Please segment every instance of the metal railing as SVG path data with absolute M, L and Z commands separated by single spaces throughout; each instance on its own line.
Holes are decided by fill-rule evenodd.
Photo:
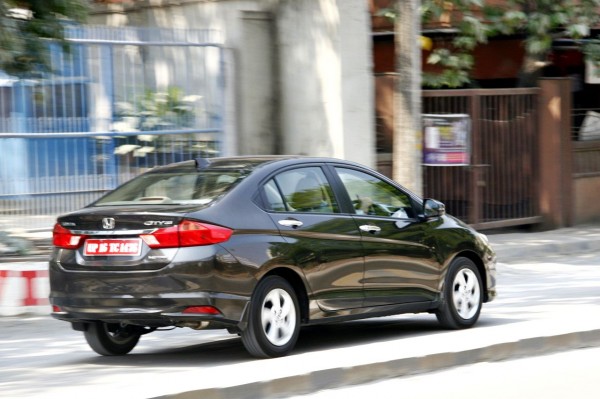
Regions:
M 600 109 L 587 108 L 585 109 L 580 108 L 572 110 L 572 125 L 573 149 L 573 172 L 575 178 L 595 177 L 600 176 Z
M 132 177 L 152 167 L 202 156 L 211 157 L 220 153 L 223 133 L 224 103 L 224 60 L 221 33 L 211 30 L 177 30 L 153 28 L 75 26 L 66 28 L 66 36 L 71 45 L 67 53 L 57 44 L 50 44 L 48 48 L 52 71 L 19 78 L 0 73 L 0 230 L 50 229 L 57 215 L 80 208 Z
M 538 89 L 520 89 L 434 90 L 422 91 L 422 114 L 468 114 L 471 119 L 471 161 L 469 166 L 423 166 L 423 194 L 427 197 L 437 198 L 446 204 L 448 212 L 481 229 L 530 224 L 541 222 L 538 206 L 537 152 L 538 148 Z M 377 101 L 378 140 L 380 152 L 378 156 L 378 169 L 389 174 L 392 169 L 391 155 L 385 153 L 390 152 L 393 127 L 393 112 L 390 108 L 394 91 L 393 87 L 396 76 L 378 75 L 376 79 L 378 88 Z
M 573 140 L 580 141 L 600 140 L 600 109 L 596 108 L 574 108 L 572 111 L 572 117 L 571 132 Z
M 538 136 L 538 89 L 482 89 L 476 90 L 423 91 L 423 113 L 462 113 L 470 115 L 472 121 L 471 144 L 471 164 L 465 167 L 455 166 L 444 167 L 434 166 L 424 166 L 424 191 L 428 197 L 436 197 L 446 202 L 449 212 L 480 228 L 491 228 L 534 223 L 539 222 L 536 153 Z
M 119 133 L 106 133 L 100 137 L 77 137 L 53 134 L 51 138 L 27 135 L 0 139 L 0 147 L 13 150 L 15 154 L 28 153 L 28 161 L 7 157 L 0 159 L 0 230 L 50 230 L 57 215 L 78 209 L 90 203 L 108 191 L 153 167 L 200 157 L 212 157 L 218 154 L 218 142 L 203 139 L 199 134 L 172 134 L 161 132 L 154 132 L 141 135 L 123 135 Z
M 575 178 L 596 177 L 600 176 L 600 140 L 595 140 L 591 141 L 575 141 L 573 144 L 573 174 Z

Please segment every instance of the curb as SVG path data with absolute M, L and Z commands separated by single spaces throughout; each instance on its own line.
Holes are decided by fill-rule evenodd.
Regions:
M 508 360 L 514 358 L 541 355 L 561 351 L 600 346 L 600 329 L 575 332 L 549 336 L 526 338 L 515 341 L 502 343 L 456 352 L 446 352 L 369 364 L 320 370 L 301 375 L 285 377 L 267 381 L 260 381 L 236 386 L 201 389 L 155 397 L 151 399 L 195 399 L 200 397 L 204 399 L 225 399 L 234 397 L 239 399 L 268 398 L 283 398 L 314 393 L 318 391 L 368 383 L 380 380 L 436 371 L 447 368 L 483 362 Z
M 496 253 L 498 262 L 512 262 L 526 260 L 539 257 L 546 257 L 554 255 L 566 255 L 578 253 L 583 253 L 595 251 L 600 251 L 600 241 L 588 241 L 586 242 L 580 242 L 575 245 L 571 243 L 556 243 L 540 245 L 516 246 L 492 245 Z
M 497 256 L 498 262 L 508 262 L 529 259 L 536 257 L 556 255 L 564 255 L 589 252 L 594 251 L 600 251 L 600 239 L 586 239 L 572 240 L 565 239 L 565 242 L 560 242 L 556 239 L 545 242 L 528 241 L 524 240 L 519 243 L 515 243 L 495 242 L 493 236 L 490 236 L 490 242 Z

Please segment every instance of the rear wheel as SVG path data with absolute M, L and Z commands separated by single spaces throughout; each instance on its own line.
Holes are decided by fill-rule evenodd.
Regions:
M 442 295 L 442 304 L 436 312 L 437 319 L 445 328 L 454 329 L 468 328 L 475 324 L 479 317 L 482 305 L 482 283 L 479 271 L 474 263 L 470 259 L 461 257 L 454 260 L 450 266 L 446 278 Z
M 247 329 L 241 335 L 244 346 L 251 355 L 261 358 L 276 357 L 288 354 L 294 347 L 298 338 L 300 323 L 300 315 L 297 297 L 293 288 L 285 279 L 277 276 L 270 276 L 261 281 L 256 288 L 251 301 L 249 319 Z
M 86 340 L 91 348 L 98 354 L 108 356 L 113 356 L 124 355 L 130 352 L 138 343 L 141 334 L 138 328 L 130 325 L 123 325 L 115 323 L 94 322 L 89 324 L 84 333 Z

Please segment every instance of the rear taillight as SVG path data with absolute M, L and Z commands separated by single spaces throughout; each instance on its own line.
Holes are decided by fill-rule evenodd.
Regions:
M 188 220 L 184 220 L 179 225 L 167 228 L 162 228 L 157 230 L 153 233 L 140 236 L 150 248 L 164 248 L 179 247 L 198 246 L 215 244 L 227 241 L 232 236 L 232 230 L 224 227 L 203 223 Z
M 75 235 L 69 230 L 63 227 L 58 223 L 54 225 L 53 234 L 53 244 L 55 247 L 67 249 L 75 249 L 79 247 L 85 237 L 86 236 L 80 235 Z

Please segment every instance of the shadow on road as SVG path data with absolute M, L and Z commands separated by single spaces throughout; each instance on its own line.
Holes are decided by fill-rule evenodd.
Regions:
M 130 366 L 156 364 L 162 367 L 177 367 L 193 365 L 202 366 L 216 366 L 255 361 L 245 350 L 239 337 L 223 333 L 216 336 L 214 341 L 193 344 L 195 334 L 199 340 L 207 332 L 197 331 L 187 331 L 186 336 L 191 338 L 187 345 L 178 337 L 170 343 L 168 332 L 156 332 L 142 338 L 138 347 L 131 354 L 121 357 L 109 357 L 97 356 L 89 358 L 84 362 L 89 364 L 100 365 Z M 441 327 L 433 315 L 419 315 L 417 316 L 394 316 L 325 325 L 303 327 L 297 345 L 291 356 L 332 349 L 343 348 L 413 337 L 424 337 L 450 333 Z M 485 328 L 521 321 L 517 319 L 495 319 L 482 317 L 475 328 Z M 143 342 L 152 338 L 158 339 L 160 337 L 161 349 L 153 348 L 152 342 Z

